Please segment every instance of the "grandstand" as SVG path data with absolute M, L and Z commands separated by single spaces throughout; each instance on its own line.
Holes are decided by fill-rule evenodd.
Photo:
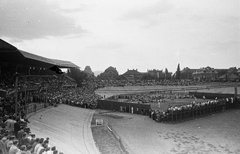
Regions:
M 26 122 L 28 122 L 27 115 L 43 108 L 50 106 L 56 106 L 56 104 L 63 102 L 59 97 L 63 95 L 62 90 L 66 94 L 70 93 L 75 95 L 76 89 L 76 81 L 67 75 L 65 74 L 61 74 L 55 71 L 50 69 L 54 67 L 58 68 L 80 68 L 77 65 L 69 61 L 48 58 L 33 54 L 19 49 L 4 40 L 0 39 L 0 136 L 4 133 L 6 134 L 5 130 L 5 126 L 3 122 L 7 122 L 8 118 L 13 120 L 22 119 L 25 123 L 20 127 L 27 127 Z M 15 136 L 17 139 L 17 132 L 15 132 Z

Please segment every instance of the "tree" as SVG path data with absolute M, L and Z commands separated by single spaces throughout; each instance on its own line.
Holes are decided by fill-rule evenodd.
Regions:
M 167 67 L 166 69 L 165 67 L 165 79 L 169 78 L 168 77 L 168 73 L 169 75 L 168 71 Z
M 155 79 L 157 78 L 152 75 L 147 73 L 143 75 L 141 79 L 144 80 L 157 80 Z
M 69 70 L 68 72 L 67 76 L 68 75 L 76 81 L 77 85 L 77 86 L 81 86 L 83 81 L 86 80 L 87 80 L 88 76 L 88 74 L 83 71 L 79 70 L 81 69 L 75 68 L 70 68 L 70 72 Z
M 179 81 L 181 73 L 180 70 L 180 64 L 178 64 L 176 74 L 176 79 L 178 79 Z

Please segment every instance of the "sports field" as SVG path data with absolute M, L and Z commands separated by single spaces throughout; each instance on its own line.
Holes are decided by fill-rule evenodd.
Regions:
M 155 154 L 236 154 L 240 153 L 240 109 L 235 109 L 224 112 L 204 117 L 197 119 L 175 124 L 158 123 L 146 116 L 126 113 L 113 112 L 109 111 L 97 110 L 94 115 L 94 119 L 104 119 L 104 127 L 95 127 L 92 129 L 95 142 L 99 136 L 97 132 L 97 128 L 108 130 L 108 134 L 113 135 L 111 142 L 117 142 L 119 147 L 123 149 L 117 153 L 144 154 L 148 153 Z M 199 90 L 207 92 L 230 93 L 234 93 L 235 82 L 231 85 L 207 85 L 195 87 L 194 91 Z M 168 100 L 160 106 L 160 110 L 162 110 L 170 104 L 177 104 L 186 103 L 185 99 L 175 100 Z M 119 91 L 122 93 L 124 92 L 122 89 L 114 91 L 108 90 L 112 88 L 107 89 L 101 93 L 109 96 L 115 94 Z M 173 89 L 178 89 L 180 91 L 189 91 L 194 87 L 170 87 Z M 128 92 L 125 88 L 126 93 L 136 91 L 138 87 L 133 87 Z M 104 146 L 107 147 L 108 143 L 108 138 L 105 138 Z M 107 148 L 106 153 L 111 153 L 111 149 Z M 238 94 L 240 94 L 239 84 L 238 87 Z M 115 140 L 113 141 L 113 136 L 115 136 Z M 109 126 L 110 130 L 105 127 Z M 161 87 L 163 91 L 165 87 Z M 98 142 L 95 143 L 101 146 Z M 193 100 L 189 100 L 190 103 Z M 158 108 L 157 105 L 154 107 Z
M 240 110 L 238 109 L 228 110 L 228 111 L 180 123 L 174 124 L 158 123 L 146 116 L 134 114 L 100 110 L 93 110 L 65 105 L 60 105 L 59 107 L 47 109 L 34 114 L 29 118 L 31 122 L 29 126 L 34 133 L 38 136 L 44 137 L 50 137 L 50 143 L 57 146 L 57 149 L 67 154 L 76 154 L 84 153 L 93 154 L 98 153 L 98 149 L 103 154 L 149 154 L 147 153 L 156 154 L 236 154 L 240 153 Z M 103 125 L 100 126 L 96 126 L 95 121 L 97 119 L 103 119 Z M 39 119 L 39 115 L 43 115 L 41 120 Z M 92 114 L 94 116 L 91 123 Z M 176 100 L 176 103 L 180 102 Z

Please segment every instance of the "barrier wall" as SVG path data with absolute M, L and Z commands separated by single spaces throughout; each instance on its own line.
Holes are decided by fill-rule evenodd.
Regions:
M 97 108 L 102 109 L 116 111 L 125 112 L 129 113 L 140 114 L 147 115 L 147 114 L 150 109 L 150 104 L 131 103 L 119 102 L 107 100 L 98 100 L 97 104 Z

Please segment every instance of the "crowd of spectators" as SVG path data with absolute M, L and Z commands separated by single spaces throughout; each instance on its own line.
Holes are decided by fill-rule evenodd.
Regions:
M 15 78 L 11 75 L 5 74 L 1 75 L 0 86 L 1 89 L 6 91 L 6 97 L 0 97 L 0 154 L 60 154 L 54 145 L 52 148 L 49 144 L 49 139 L 37 138 L 32 134 L 27 126 L 27 122 L 29 122 L 26 117 L 26 109 L 29 105 L 39 103 L 45 103 L 53 105 L 58 103 L 60 95 L 63 99 L 65 95 L 69 94 L 69 90 L 65 89 L 75 89 L 76 85 L 74 81 L 70 78 L 65 76 L 56 75 L 52 76 L 45 75 L 37 76 L 31 75 L 19 76 L 18 79 L 17 100 L 18 111 L 19 112 L 15 113 Z
M 233 109 L 236 108 L 237 103 L 239 103 L 240 99 L 239 97 L 235 98 L 231 97 L 230 98 L 226 98 L 211 100 L 206 100 L 199 102 L 194 101 L 188 104 L 181 105 L 175 106 L 169 106 L 167 110 L 163 111 L 155 110 L 150 110 L 149 113 L 149 117 L 156 121 L 157 122 L 179 122 L 190 119 L 213 114 L 215 113 L 222 112 L 229 109 Z
M 95 91 L 98 87 L 99 89 L 99 84 L 96 83 L 95 80 L 91 80 L 91 79 L 89 80 L 84 82 L 83 86 L 72 91 L 68 94 L 62 95 L 64 96 L 62 100 L 61 98 L 62 103 L 68 104 L 71 105 L 80 107 L 85 108 L 95 109 L 97 106 L 97 100 L 102 98 L 103 97 L 95 93 Z
M 19 77 L 18 86 L 18 111 L 16 115 L 15 110 L 15 92 L 11 92 L 15 90 L 15 82 L 11 79 L 6 78 L 3 76 L 1 76 L 1 88 L 7 91 L 6 97 L 1 97 L 0 100 L 0 147 L 1 151 L 0 154 L 23 154 L 28 153 L 33 154 L 61 154 L 57 150 L 55 146 L 50 148 L 49 143 L 49 139 L 35 138 L 35 135 L 30 133 L 29 128 L 25 127 L 28 125 L 21 125 L 21 128 L 16 128 L 15 130 L 15 125 L 18 125 L 21 121 L 21 123 L 28 121 L 26 117 L 26 107 L 33 104 L 37 104 L 42 103 L 52 105 L 56 105 L 60 103 L 64 103 L 74 105 L 83 104 L 87 108 L 94 108 L 96 105 L 96 100 L 100 98 L 100 96 L 96 95 L 94 91 L 96 87 L 91 84 L 87 84 L 81 88 L 77 88 L 75 82 L 71 78 L 64 76 L 51 76 L 43 75 L 41 76 L 29 76 Z M 18 131 L 23 132 L 19 137 Z M 24 88 L 27 84 L 27 89 L 25 90 Z M 37 143 L 40 146 L 36 146 Z
M 30 121 L 26 121 L 15 115 L 5 115 L 1 121 L 0 140 L 0 154 L 62 154 L 64 153 L 58 151 L 56 147 L 57 146 L 51 146 L 50 144 L 50 140 L 49 138 L 43 139 L 45 138 L 38 138 L 35 134 L 31 132 L 30 128 L 26 127 L 26 125 L 22 125 L 22 123 L 25 123 Z
M 102 87 L 113 87 L 130 86 L 155 86 L 159 85 L 166 86 L 186 86 L 195 85 L 204 84 L 204 82 L 200 82 L 192 80 L 159 80 L 160 81 L 154 80 L 138 80 L 134 81 L 122 80 L 97 80 L 96 78 L 95 82 Z
M 194 96 L 186 93 L 179 93 L 165 92 L 159 92 L 157 91 L 155 92 L 141 93 L 133 94 L 115 95 L 108 98 L 108 99 L 113 100 L 120 100 L 122 102 L 126 102 L 143 103 L 158 103 L 165 102 L 167 98 L 168 99 L 172 99 L 171 100 L 175 99 L 179 99 L 194 98 Z

